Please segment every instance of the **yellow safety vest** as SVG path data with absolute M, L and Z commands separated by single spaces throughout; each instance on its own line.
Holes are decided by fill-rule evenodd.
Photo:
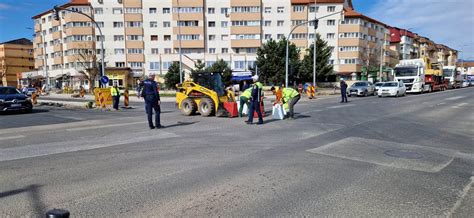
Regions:
M 114 96 L 119 96 L 120 94 L 119 90 L 117 89 L 119 88 L 111 87 L 111 95 Z
M 250 98 L 251 96 L 251 94 L 252 88 L 249 88 L 245 90 L 244 91 L 241 95 L 241 97 L 243 97 Z

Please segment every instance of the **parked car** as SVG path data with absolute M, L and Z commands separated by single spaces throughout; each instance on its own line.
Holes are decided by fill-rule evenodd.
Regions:
M 378 92 L 380 88 L 384 83 L 385 82 L 378 82 L 374 84 L 375 88 L 375 92 L 374 95 L 378 95 Z
M 18 111 L 32 112 L 33 108 L 33 105 L 30 98 L 29 98 L 14 87 L 0 87 L 0 111 Z
M 350 98 L 351 97 L 354 95 L 359 96 L 363 96 L 374 95 L 375 91 L 375 87 L 371 82 L 365 81 L 358 81 L 360 82 L 356 82 L 347 90 L 347 94 Z
M 385 82 L 381 87 L 378 94 L 378 97 L 395 96 L 395 97 L 404 96 L 406 95 L 406 88 L 402 80 L 399 81 Z

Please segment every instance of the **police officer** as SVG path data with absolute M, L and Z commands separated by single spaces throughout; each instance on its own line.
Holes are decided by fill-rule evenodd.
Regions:
M 160 111 L 161 113 L 160 106 L 161 102 L 160 101 L 160 96 L 158 90 L 158 86 L 156 82 L 155 81 L 155 76 L 154 74 L 150 74 L 148 78 L 142 82 L 141 81 L 140 87 L 141 91 L 141 95 L 144 99 L 145 103 L 145 107 L 147 115 L 149 127 L 151 129 L 159 128 L 163 128 L 163 127 L 160 123 Z M 153 109 L 155 112 L 155 125 L 153 125 L 152 117 L 153 115 Z
M 256 75 L 252 77 L 254 84 L 252 85 L 252 89 L 250 101 L 251 102 L 248 116 L 248 120 L 245 122 L 248 124 L 253 124 L 253 122 L 254 110 L 257 114 L 259 119 L 257 125 L 263 124 L 263 119 L 261 109 L 261 103 L 263 99 L 262 91 L 263 85 L 262 83 L 258 82 L 258 76 Z
M 348 85 L 347 84 L 342 77 L 340 80 L 341 96 L 341 102 L 339 103 L 345 103 L 349 102 L 347 100 L 347 89 Z

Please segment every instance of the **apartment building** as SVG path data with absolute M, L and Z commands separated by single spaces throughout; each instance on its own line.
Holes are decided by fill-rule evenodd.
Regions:
M 316 5 L 311 0 L 107 0 L 72 0 L 60 7 L 82 12 L 94 18 L 100 27 L 104 36 L 100 37 L 99 30 L 86 16 L 61 10 L 59 22 L 52 18 L 52 10 L 34 16 L 35 30 L 34 46 L 35 64 L 40 74 L 47 71 L 51 85 L 65 80 L 74 81 L 75 87 L 87 81 L 82 79 L 84 70 L 91 66 L 93 54 L 100 54 L 100 40 L 104 41 L 106 67 L 130 68 L 132 77 L 140 77 L 149 73 L 164 75 L 173 61 L 178 61 L 181 46 L 183 68 L 188 71 L 193 68 L 196 61 L 201 59 L 208 67 L 220 59 L 224 59 L 234 71 L 245 71 L 255 65 L 257 48 L 270 39 L 280 39 L 288 36 L 292 28 L 314 17 L 326 17 L 320 20 L 317 31 L 334 49 L 331 61 L 335 66 L 335 72 L 339 71 L 339 52 L 338 48 L 339 25 L 343 19 L 341 11 L 345 8 L 352 8 L 351 0 L 318 0 Z M 303 51 L 314 41 L 314 22 L 296 28 L 290 38 Z
M 455 66 L 455 65 L 457 61 L 457 51 L 445 45 L 441 44 L 436 44 L 437 52 L 438 62 L 443 64 L 445 66 Z
M 344 14 L 345 18 L 339 26 L 338 42 L 337 46 L 338 50 L 337 57 L 338 73 L 341 76 L 353 79 L 366 78 L 371 75 L 365 74 L 363 69 L 369 69 L 369 71 L 379 70 L 381 64 L 384 69 L 393 65 L 394 61 L 390 53 L 390 35 L 389 26 L 381 22 L 366 16 L 354 10 L 349 9 Z
M 398 51 L 399 55 L 399 60 L 410 59 L 416 58 L 419 54 L 417 49 L 415 49 L 415 44 L 416 34 L 408 30 L 395 27 L 391 27 L 390 30 L 390 42 L 392 46 L 392 49 Z
M 7 86 L 17 86 L 19 79 L 21 79 L 21 73 L 27 71 L 34 70 L 33 48 L 33 44 L 30 40 L 23 38 L 18 39 L 0 43 L 0 85 Z

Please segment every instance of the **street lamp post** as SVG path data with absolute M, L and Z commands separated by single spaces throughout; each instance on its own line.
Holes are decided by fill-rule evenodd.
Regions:
M 317 25 L 316 21 L 317 17 L 317 0 L 315 0 L 314 5 L 314 40 L 313 57 L 313 85 L 316 89 L 316 84 L 317 70 L 316 66 L 317 54 Z
M 71 12 L 80 14 L 89 18 L 95 25 L 98 29 L 100 34 L 101 40 L 101 68 L 100 77 L 104 76 L 105 70 L 104 59 L 105 61 L 105 53 L 104 46 L 103 42 L 105 38 L 104 37 L 100 27 L 96 21 L 90 16 L 80 11 L 73 10 L 65 8 L 61 8 L 57 6 L 54 6 L 54 10 L 56 14 L 55 17 L 55 19 L 59 20 L 59 18 L 58 14 L 60 10 L 63 10 Z M 99 86 L 102 87 L 102 83 L 99 82 Z
M 179 69 L 180 83 L 184 82 L 183 81 L 182 68 L 182 38 L 181 33 L 180 16 L 180 11 L 179 0 L 177 0 L 178 9 L 177 7 L 178 13 L 177 12 L 178 20 L 178 31 L 179 49 Z
M 293 27 L 288 35 L 286 45 L 286 49 L 285 68 L 285 87 L 288 87 L 288 78 L 289 60 L 289 43 L 291 35 L 296 28 L 300 26 L 305 25 L 309 23 L 315 21 L 315 26 L 319 19 L 325 18 L 333 15 L 342 13 L 345 11 L 343 10 L 338 12 L 337 12 L 318 18 L 314 18 L 316 19 L 306 21 L 296 25 L 296 26 Z M 315 62 L 314 65 L 316 64 Z
M 384 32 L 384 40 L 381 46 L 380 59 L 380 66 L 379 75 L 377 79 L 380 80 L 381 80 L 382 76 L 383 65 L 384 61 L 384 47 L 386 44 L 386 32 Z

